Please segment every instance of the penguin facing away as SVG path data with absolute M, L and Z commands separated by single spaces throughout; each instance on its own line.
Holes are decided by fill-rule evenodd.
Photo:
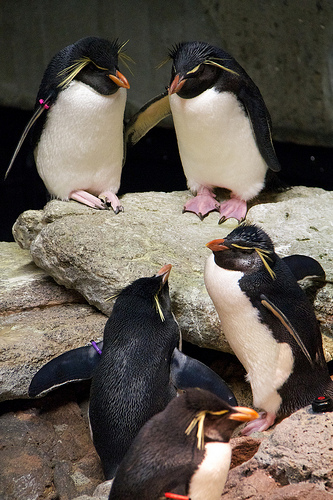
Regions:
M 126 135 L 128 144 L 133 145 L 151 128 L 168 114 L 172 114 L 178 142 L 179 152 L 189 188 L 195 196 L 185 204 L 184 211 L 195 212 L 202 220 L 209 212 L 217 210 L 220 214 L 220 223 L 231 217 L 241 220 L 245 218 L 247 210 L 247 201 L 255 197 L 264 187 L 267 169 L 277 172 L 281 168 L 275 153 L 272 141 L 270 116 L 259 90 L 252 80 L 232 56 L 223 50 L 203 42 L 186 42 L 175 46 L 170 52 L 170 57 L 173 61 L 170 86 L 167 91 L 147 103 L 130 121 L 127 126 Z M 214 193 L 214 188 L 224 188 L 231 191 L 230 199 L 219 204 Z
M 211 241 L 206 245 L 213 252 L 206 262 L 204 273 L 205 285 L 218 313 L 224 333 L 234 352 L 247 371 L 247 377 L 252 389 L 254 406 L 264 410 L 259 419 L 245 426 L 244 434 L 265 430 L 273 424 L 276 418 L 285 416 L 309 404 L 318 396 L 333 397 L 333 383 L 330 378 L 323 352 L 321 333 L 312 305 L 298 283 L 288 264 L 275 253 L 273 243 L 267 234 L 257 226 L 243 224 L 236 228 L 225 238 Z M 296 273 L 299 278 L 301 273 L 299 268 Z
M 129 59 L 122 51 L 124 44 L 120 44 L 117 40 L 110 41 L 97 37 L 86 37 L 64 48 L 52 58 L 43 76 L 37 97 L 34 114 L 24 131 L 6 174 L 7 175 L 25 138 L 30 131 L 37 170 L 51 196 L 64 200 L 72 199 L 94 208 L 103 209 L 111 207 L 117 213 L 123 209 L 116 194 L 119 188 L 124 156 L 123 125 L 126 100 L 126 91 L 129 87 L 128 81 L 118 68 L 118 59 Z
M 165 265 L 155 276 L 148 278 L 140 278 L 121 291 L 114 305 L 112 313 L 105 326 L 102 354 L 93 374 L 90 397 L 89 416 L 94 445 L 100 457 L 106 479 L 113 477 L 119 464 L 139 430 L 152 416 L 163 410 L 176 395 L 176 390 L 173 380 L 181 387 L 186 387 L 187 378 L 190 386 L 193 382 L 190 372 L 199 365 L 191 362 L 187 363 L 184 370 L 181 365 L 181 353 L 175 348 L 179 341 L 179 327 L 172 314 L 168 283 L 171 265 Z M 208 367 L 203 376 L 205 388 L 219 388 L 229 401 L 236 401 L 231 391 L 221 379 L 212 377 L 210 382 L 206 380 Z M 200 385 L 200 369 L 197 383 Z
M 178 397 L 173 399 L 164 410 L 153 417 L 142 427 L 120 465 L 112 485 L 109 500 L 129 500 L 135 498 L 146 500 L 155 500 L 164 497 L 165 493 L 173 492 L 177 495 L 186 495 L 193 500 L 219 500 L 222 493 L 230 466 L 231 456 L 230 438 L 234 430 L 241 424 L 257 418 L 258 414 L 253 409 L 231 406 L 208 391 L 197 389 L 189 389 Z

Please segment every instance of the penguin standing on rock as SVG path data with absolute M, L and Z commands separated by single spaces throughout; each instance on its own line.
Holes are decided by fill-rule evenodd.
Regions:
M 280 167 L 272 142 L 270 116 L 258 88 L 244 70 L 231 55 L 220 49 L 203 42 L 189 42 L 176 45 L 169 55 L 173 61 L 171 80 L 168 91 L 148 103 L 132 118 L 127 127 L 126 135 L 129 144 L 135 144 L 146 132 L 167 115 L 172 113 L 182 164 L 189 188 L 196 196 L 185 204 L 184 211 L 195 212 L 202 220 L 209 212 L 217 210 L 220 214 L 220 223 L 231 217 L 240 220 L 245 218 L 247 210 L 247 201 L 255 197 L 264 187 L 267 169 L 278 172 Z M 214 193 L 214 188 L 224 188 L 231 191 L 230 199 L 219 204 Z
M 205 285 L 218 313 L 224 333 L 234 352 L 247 371 L 247 376 L 252 388 L 254 405 L 265 410 L 258 419 L 245 426 L 244 434 L 264 430 L 273 425 L 276 418 L 285 416 L 309 404 L 318 396 L 333 397 L 333 383 L 330 378 L 323 352 L 321 333 L 312 305 L 299 285 L 288 264 L 275 253 L 272 241 L 264 231 L 256 226 L 243 224 L 236 228 L 225 238 L 211 241 L 206 245 L 213 253 L 207 260 L 204 273 Z M 298 278 L 302 277 L 298 268 L 296 272 Z M 313 269 L 313 260 L 309 259 L 309 264 Z M 296 258 L 289 263 L 294 267 Z
M 72 199 L 94 208 L 101 209 L 112 207 L 115 213 L 121 211 L 122 207 L 116 194 L 119 188 L 124 156 L 123 131 L 124 112 L 126 101 L 126 91 L 129 87 L 128 81 L 118 68 L 118 59 L 129 58 L 122 51 L 124 44 L 95 37 L 86 37 L 66 47 L 53 57 L 44 74 L 37 97 L 35 112 L 27 126 L 18 145 L 6 174 L 6 177 L 24 140 L 30 129 L 35 160 L 38 172 L 51 196 L 64 200 Z
M 188 389 L 187 391 L 171 401 L 165 410 L 156 415 L 145 424 L 135 439 L 120 466 L 112 485 L 109 500 L 130 500 L 137 498 L 144 500 L 154 500 L 166 498 L 189 498 L 193 500 L 219 500 L 222 493 L 229 469 L 231 458 L 231 448 L 229 441 L 234 430 L 241 424 L 257 418 L 258 414 L 252 409 L 240 407 L 233 407 L 210 392 L 198 389 Z

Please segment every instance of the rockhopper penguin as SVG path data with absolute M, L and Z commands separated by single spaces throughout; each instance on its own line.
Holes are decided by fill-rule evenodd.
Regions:
M 202 219 L 210 212 L 216 210 L 220 211 L 220 222 L 232 217 L 241 220 L 245 218 L 247 209 L 246 202 L 256 196 L 264 186 L 267 169 L 279 171 L 280 167 L 272 142 L 270 116 L 259 90 L 252 80 L 232 56 L 223 50 L 203 42 L 185 42 L 175 46 L 170 53 L 173 64 L 170 84 L 168 90 L 145 105 L 129 122 L 126 133 L 128 144 L 135 144 L 146 132 L 167 115 L 172 113 L 181 160 L 189 188 L 196 196 L 185 204 L 184 211 L 194 212 Z M 231 190 L 230 199 L 219 204 L 213 191 L 216 187 Z
M 152 416 L 163 410 L 176 394 L 176 383 L 178 388 L 194 385 L 192 370 L 196 370 L 196 362 L 183 363 L 182 354 L 176 348 L 179 341 L 179 328 L 171 310 L 171 304 L 168 285 L 168 279 L 172 265 L 164 265 L 154 277 L 138 279 L 121 291 L 115 303 L 110 317 L 105 325 L 102 354 L 93 374 L 90 397 L 89 416 L 94 444 L 101 460 L 106 479 L 113 477 L 119 464 L 139 430 Z M 233 394 L 223 381 L 214 373 L 210 380 L 209 373 L 213 373 L 209 368 L 198 370 L 198 386 L 204 380 L 203 387 L 218 390 L 229 401 L 235 401 Z
M 208 391 L 197 389 L 188 389 L 187 391 L 171 401 L 164 411 L 157 414 L 145 424 L 138 434 L 121 464 L 112 485 L 109 500 L 131 500 L 135 498 L 142 500 L 155 500 L 165 498 L 164 494 L 172 492 L 177 495 L 186 495 L 192 500 L 219 500 L 222 493 L 229 469 L 231 458 L 231 449 L 229 441 L 234 430 L 241 424 L 257 418 L 258 414 L 252 408 L 232 407 Z
M 247 371 L 247 376 L 252 388 L 254 405 L 265 410 L 258 420 L 251 422 L 245 429 L 245 434 L 266 429 L 274 423 L 276 417 L 285 416 L 309 404 L 318 396 L 333 397 L 333 386 L 324 357 L 320 330 L 312 305 L 298 284 L 294 275 L 286 262 L 275 253 L 273 243 L 267 234 L 257 226 L 243 224 L 236 228 L 225 238 L 211 241 L 206 246 L 214 252 L 207 260 L 204 273 L 205 285 L 218 313 L 224 333 L 234 352 Z M 301 278 L 299 269 L 296 274 Z
M 95 37 L 86 37 L 63 49 L 53 57 L 44 74 L 36 100 L 35 113 L 26 128 L 7 171 L 7 175 L 24 140 L 30 129 L 35 160 L 38 172 L 50 194 L 54 197 L 64 200 L 72 199 L 94 208 L 103 209 L 110 207 L 117 213 L 123 209 L 116 195 L 119 188 L 124 156 L 123 136 L 124 132 L 124 112 L 126 101 L 126 91 L 129 87 L 128 81 L 118 68 L 118 58 L 129 58 L 122 51 L 124 44 Z

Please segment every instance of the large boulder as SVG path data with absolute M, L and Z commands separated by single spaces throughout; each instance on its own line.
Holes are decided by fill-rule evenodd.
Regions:
M 35 263 L 49 274 L 60 284 L 78 291 L 93 305 L 107 315 L 111 312 L 113 302 L 106 300 L 117 290 L 137 278 L 154 274 L 162 265 L 169 263 L 173 265 L 170 281 L 173 309 L 185 339 L 198 345 L 231 352 L 222 332 L 216 312 L 204 286 L 203 273 L 205 260 L 211 254 L 204 244 L 215 238 L 223 237 L 235 227 L 236 221 L 232 219 L 218 226 L 219 213 L 212 213 L 201 222 L 193 213 L 182 214 L 183 203 L 189 197 L 189 192 L 157 193 L 127 194 L 121 199 L 126 212 L 115 215 L 110 212 L 92 210 L 73 202 L 52 201 L 45 206 L 44 211 L 29 211 L 22 214 L 14 226 L 13 232 L 16 240 L 23 248 L 28 248 Z M 333 229 L 331 223 L 333 212 L 333 193 L 318 189 L 299 187 L 268 197 L 262 196 L 263 203 L 257 203 L 248 212 L 248 220 L 259 224 L 272 236 L 278 253 L 282 256 L 298 253 L 309 255 L 318 260 L 326 271 L 328 279 L 332 279 L 333 269 L 330 251 L 333 238 Z M 331 284 L 327 284 L 319 293 L 315 305 L 323 331 L 326 354 L 333 353 L 332 339 L 333 289 Z

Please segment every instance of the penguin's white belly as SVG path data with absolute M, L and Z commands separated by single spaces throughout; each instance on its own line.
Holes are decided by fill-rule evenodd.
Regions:
M 232 349 L 248 373 L 247 377 L 251 385 L 254 405 L 272 413 L 276 413 L 281 403 L 281 397 L 277 391 L 289 377 L 293 369 L 293 357 L 290 345 L 286 343 L 279 343 L 275 340 L 271 331 L 265 324 L 261 323 L 258 310 L 252 305 L 249 299 L 239 286 L 238 282 L 244 274 L 239 271 L 232 271 L 223 269 L 216 265 L 213 254 L 206 260 L 205 273 L 205 285 L 218 313 L 222 326 L 223 331 Z
M 48 190 L 53 195 L 62 199 L 68 199 L 69 194 L 75 190 L 85 190 L 93 194 L 98 195 L 103 191 L 109 190 L 116 193 L 119 189 L 123 157 L 123 121 L 126 98 L 126 89 L 120 88 L 115 94 L 108 96 L 100 95 L 87 85 L 81 82 L 73 81 L 67 88 L 59 93 L 56 103 L 47 112 L 47 119 L 39 142 L 35 152 L 35 158 L 38 171 Z
M 197 97 L 190 99 L 182 99 L 176 94 L 170 95 L 170 104 L 178 141 L 179 150 L 185 174 L 188 181 L 189 188 L 196 191 L 200 185 L 212 187 L 220 187 L 229 189 L 239 197 L 246 201 L 258 194 L 263 187 L 267 166 L 258 150 L 249 120 L 234 94 L 227 92 L 220 93 L 213 89 L 208 89 Z
M 188 496 L 193 500 L 220 500 L 221 495 L 225 484 L 230 466 L 231 456 L 231 447 L 229 443 L 222 443 L 214 442 L 205 444 L 205 456 L 192 478 L 189 487 Z

